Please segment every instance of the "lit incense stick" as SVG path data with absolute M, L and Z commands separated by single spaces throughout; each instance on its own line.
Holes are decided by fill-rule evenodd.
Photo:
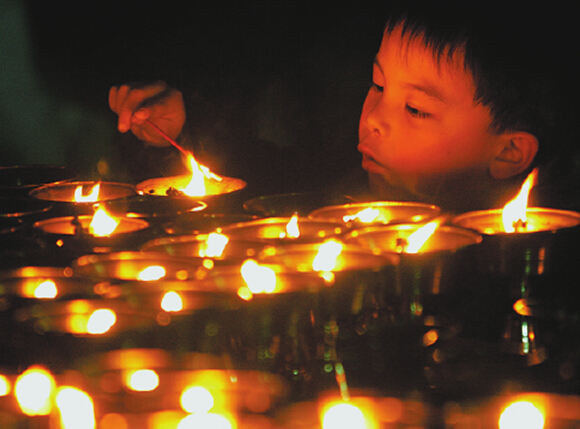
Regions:
M 190 153 L 186 151 L 186 150 L 170 137 L 162 130 L 148 119 L 144 120 L 150 125 L 166 140 L 185 155 L 187 156 Z

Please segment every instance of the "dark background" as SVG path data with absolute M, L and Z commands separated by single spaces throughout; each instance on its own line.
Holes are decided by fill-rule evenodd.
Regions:
M 269 184 L 262 191 L 275 192 L 320 188 L 341 180 L 360 165 L 360 156 L 356 149 L 359 113 L 371 80 L 372 61 L 381 40 L 383 25 L 390 9 L 406 2 L 373 0 L 336 2 L 318 0 L 233 2 L 229 1 L 95 2 L 0 0 L 0 46 L 1 62 L 0 79 L 1 165 L 40 163 L 66 165 L 81 171 L 85 177 L 134 182 L 174 171 L 180 166 L 116 130 L 116 116 L 108 110 L 107 97 L 110 86 L 133 81 L 164 80 L 184 92 L 187 103 L 192 145 L 197 157 L 221 175 L 242 177 L 252 183 Z M 549 52 L 554 45 L 554 57 L 572 59 L 554 65 L 571 100 L 563 111 L 570 123 L 577 122 L 577 79 L 574 65 L 578 38 L 571 9 L 555 2 L 511 7 L 509 2 L 492 11 L 490 3 L 481 4 L 473 11 L 485 10 L 500 15 L 509 10 L 519 23 L 526 22 L 529 12 L 536 16 L 527 27 L 540 36 L 545 34 Z
M 3 109 L 4 122 L 10 122 L 2 142 L 2 164 L 37 163 L 64 164 L 79 169 L 87 176 L 103 175 L 119 180 L 136 181 L 158 175 L 159 157 L 154 155 L 152 164 L 143 153 L 143 146 L 116 132 L 116 116 L 108 110 L 107 99 L 109 87 L 126 82 L 162 79 L 184 92 L 188 107 L 188 121 L 192 126 L 192 140 L 197 156 L 220 174 L 250 179 L 259 175 L 263 181 L 279 181 L 279 189 L 272 187 L 269 191 L 324 186 L 359 165 L 360 157 L 356 149 L 358 120 L 363 101 L 370 84 L 372 60 L 380 42 L 386 9 L 384 2 L 273 1 L 260 0 L 240 3 L 228 1 L 164 2 L 117 2 L 51 2 L 0 0 L 4 9 L 11 9 L 22 27 L 14 30 L 25 47 L 17 53 L 12 73 L 21 73 L 18 82 L 11 81 L 12 95 L 17 101 Z

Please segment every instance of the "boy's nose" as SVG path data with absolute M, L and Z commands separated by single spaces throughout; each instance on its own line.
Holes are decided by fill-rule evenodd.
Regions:
M 388 135 L 390 128 L 389 121 L 389 117 L 385 103 L 379 100 L 370 107 L 367 114 L 366 123 L 367 127 L 374 135 L 379 136 L 385 137 Z

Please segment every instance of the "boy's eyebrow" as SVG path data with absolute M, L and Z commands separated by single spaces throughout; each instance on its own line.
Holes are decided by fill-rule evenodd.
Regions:
M 446 103 L 447 99 L 443 94 L 437 87 L 433 85 L 428 83 L 422 84 L 417 84 L 410 83 L 403 85 L 407 88 L 413 89 L 421 92 L 425 93 L 428 97 L 433 98 L 441 102 Z M 374 63 L 382 72 L 382 69 L 377 56 L 374 56 Z
M 441 102 L 445 103 L 447 102 L 446 98 L 440 90 L 436 87 L 430 84 L 417 84 L 409 83 L 404 85 L 405 87 L 409 88 L 425 93 L 428 97 L 433 98 Z

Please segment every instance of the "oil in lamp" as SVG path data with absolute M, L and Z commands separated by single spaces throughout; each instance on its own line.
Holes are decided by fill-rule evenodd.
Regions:
M 320 242 L 332 237 L 336 237 L 346 232 L 349 228 L 343 223 L 333 221 L 318 219 L 311 219 L 303 217 L 299 217 L 297 213 L 290 217 L 272 217 L 234 224 L 226 226 L 220 229 L 221 233 L 227 236 L 232 240 L 259 241 L 274 245 L 280 245 L 302 243 L 313 243 Z
M 187 159 L 187 166 L 191 173 L 187 175 L 155 178 L 146 180 L 140 183 L 136 187 L 138 192 L 143 195 L 150 195 L 170 197 L 186 197 L 196 199 L 202 199 L 210 204 L 212 208 L 220 207 L 223 211 L 229 207 L 228 199 L 220 196 L 225 196 L 234 193 L 246 187 L 246 182 L 237 178 L 225 177 L 219 176 L 197 162 L 192 154 L 182 149 L 182 152 Z
M 351 223 L 356 227 L 361 227 L 379 224 L 412 223 L 421 223 L 436 217 L 440 215 L 440 208 L 436 206 L 426 204 L 410 202 L 382 201 L 376 201 L 372 202 L 363 202 L 332 206 L 323 207 L 314 211 L 309 214 L 309 218 L 333 220 L 346 223 Z
M 145 243 L 141 248 L 141 252 L 152 253 L 158 253 L 174 257 L 183 258 L 209 258 L 218 265 L 231 263 L 236 264 L 244 261 L 245 259 L 255 257 L 267 244 L 262 241 L 254 240 L 237 239 L 233 240 L 228 236 L 217 230 L 212 232 L 198 234 L 164 237 L 151 240 Z

